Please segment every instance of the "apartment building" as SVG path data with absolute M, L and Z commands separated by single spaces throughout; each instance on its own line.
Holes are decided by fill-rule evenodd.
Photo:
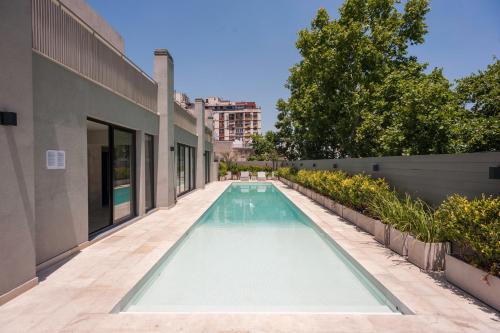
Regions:
M 213 163 L 212 125 L 207 124 L 203 99 L 197 99 L 187 107 L 174 100 L 174 60 L 166 49 L 158 49 L 152 54 L 154 73 L 152 78 L 124 55 L 124 42 L 120 35 L 83 0 L 17 0 L 0 2 L 0 147 L 0 172 L 2 178 L 0 192 L 0 305 L 37 283 L 37 272 L 75 253 L 92 242 L 105 236 L 155 210 L 174 206 L 178 197 L 215 179 L 217 170 Z
M 254 134 L 262 134 L 262 128 L 261 108 L 257 106 L 255 102 L 233 102 L 228 100 L 224 100 L 218 97 L 210 97 L 205 100 L 205 108 L 213 113 L 213 124 L 215 141 L 240 141 L 242 145 L 246 145 L 251 142 L 251 136 Z

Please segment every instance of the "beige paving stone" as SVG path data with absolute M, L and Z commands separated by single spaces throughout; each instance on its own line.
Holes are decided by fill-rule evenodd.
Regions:
M 113 308 L 123 297 L 188 229 L 227 187 L 230 181 L 209 184 L 204 190 L 195 191 L 179 199 L 178 204 L 169 210 L 159 210 L 103 239 L 92 244 L 64 262 L 55 265 L 40 273 L 40 284 L 17 298 L 0 307 L 0 332 L 156 332 L 218 332 L 222 333 L 291 332 L 309 333 L 316 332 L 354 332 L 358 333 L 381 332 L 500 332 L 500 317 L 498 313 L 449 284 L 438 274 L 430 275 L 421 271 L 403 258 L 377 243 L 372 236 L 350 224 L 296 191 L 279 182 L 273 183 L 337 243 L 401 301 L 414 311 L 415 315 L 312 314 L 296 313 L 283 314 L 249 313 L 189 313 L 185 314 L 165 313 L 110 313 Z

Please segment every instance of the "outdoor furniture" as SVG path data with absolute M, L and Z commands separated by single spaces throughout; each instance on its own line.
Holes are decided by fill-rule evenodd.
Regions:
M 264 172 L 257 172 L 257 179 L 258 181 L 262 181 L 266 180 L 266 173 Z
M 248 181 L 250 180 L 250 176 L 249 171 L 241 171 L 240 176 L 240 180 L 243 181 Z

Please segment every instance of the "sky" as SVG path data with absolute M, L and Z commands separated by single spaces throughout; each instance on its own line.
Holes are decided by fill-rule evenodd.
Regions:
M 309 26 L 318 9 L 322 7 L 327 9 L 332 18 L 337 18 L 341 0 L 166 0 L 86 0 L 92 7 L 121 34 L 125 42 L 126 55 L 146 72 L 152 75 L 153 51 L 157 48 L 167 48 L 174 58 L 175 90 L 184 92 L 191 98 L 215 96 L 236 101 L 254 101 L 262 107 L 263 131 L 273 130 L 277 113 L 275 105 L 278 98 L 287 98 L 290 94 L 284 86 L 291 66 L 301 60 L 295 45 L 298 31 Z M 492 62 L 494 56 L 500 57 L 500 0 L 432 0 L 427 20 L 429 32 L 423 45 L 411 47 L 410 53 L 417 56 L 421 61 L 429 63 L 429 68 L 442 67 L 447 78 L 454 80 L 482 69 Z

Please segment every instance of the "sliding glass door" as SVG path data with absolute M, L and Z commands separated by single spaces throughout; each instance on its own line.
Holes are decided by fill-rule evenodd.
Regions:
M 133 132 L 113 128 L 113 224 L 129 218 L 134 215 L 134 192 L 135 152 L 135 136 Z
M 88 178 L 89 235 L 106 229 L 112 225 L 128 220 L 136 215 L 135 210 L 135 132 L 97 121 L 87 120 Z
M 210 182 L 210 151 L 205 151 L 204 158 L 205 166 L 205 182 L 206 184 Z
M 195 183 L 195 148 L 193 147 L 181 144 L 178 144 L 177 149 L 176 159 L 177 171 L 176 194 L 181 195 L 194 189 Z
M 155 207 L 154 198 L 154 137 L 150 135 L 145 135 L 145 203 L 146 211 L 150 210 Z
M 90 234 L 109 226 L 111 223 L 111 207 L 110 203 L 111 173 L 110 162 L 111 164 L 110 147 L 110 130 L 108 125 L 92 121 L 87 121 L 87 154 L 88 186 L 88 214 L 89 222 L 88 229 Z

